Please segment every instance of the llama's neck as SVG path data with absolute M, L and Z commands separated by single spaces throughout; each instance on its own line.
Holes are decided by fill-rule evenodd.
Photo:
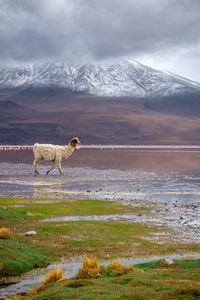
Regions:
M 70 142 L 68 145 L 69 146 L 64 147 L 64 149 L 62 153 L 62 159 L 65 159 L 71 155 L 75 149 L 75 147 L 71 146 Z

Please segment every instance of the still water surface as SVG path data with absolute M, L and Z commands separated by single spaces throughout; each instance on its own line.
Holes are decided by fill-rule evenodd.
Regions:
M 110 149 L 82 149 L 77 151 L 67 160 L 62 162 L 63 176 L 59 176 L 58 170 L 53 170 L 48 177 L 46 173 L 50 165 L 42 162 L 39 166 L 40 176 L 35 176 L 32 165 L 33 157 L 32 150 L 8 151 L 0 151 L 0 197 L 17 197 L 21 198 L 25 197 L 71 199 L 71 198 L 88 199 L 129 200 L 157 201 L 181 203 L 185 205 L 198 204 L 200 197 L 200 151 L 172 151 L 168 150 L 164 151 L 156 150 Z
M 113 149 L 84 149 L 76 150 L 68 160 L 62 162 L 62 167 L 64 175 L 60 176 L 58 170 L 54 170 L 47 177 L 46 172 L 50 165 L 42 162 L 39 166 L 39 175 L 35 176 L 34 171 L 32 166 L 33 156 L 32 150 L 8 151 L 0 151 L 0 198 L 4 197 L 13 198 L 34 198 L 39 200 L 33 200 L 40 202 L 47 198 L 51 201 L 68 201 L 72 199 L 80 199 L 115 200 L 134 206 L 147 207 L 152 207 L 157 206 L 152 213 L 152 218 L 143 216 L 139 221 L 136 217 L 135 222 L 142 222 L 174 228 L 178 228 L 179 236 L 188 241 L 200 242 L 200 151 L 197 149 L 191 149 L 176 151 L 155 149 L 151 150 L 119 149 L 115 148 Z M 133 223 L 134 218 L 130 218 Z

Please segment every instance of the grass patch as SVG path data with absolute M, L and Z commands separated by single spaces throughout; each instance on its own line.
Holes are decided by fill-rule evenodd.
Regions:
M 102 269 L 101 273 L 105 276 L 111 277 L 116 276 L 120 276 L 128 273 L 129 272 L 134 270 L 132 266 L 125 266 L 121 264 L 120 264 L 119 260 L 115 260 L 112 264 L 111 262 L 107 267 L 102 267 Z
M 188 287 L 184 287 L 186 288 L 180 288 L 176 290 L 172 293 L 172 295 L 180 299 L 180 298 L 184 299 L 182 298 L 189 299 L 200 299 L 200 288 Z
M 4 210 L 0 209 L 0 225 L 10 225 L 14 224 L 24 223 L 25 218 L 25 214 L 23 215 L 22 215 L 14 209 L 8 209 Z
M 75 279 L 67 281 L 66 285 L 67 287 L 76 288 L 90 285 L 91 283 L 92 285 L 92 282 L 86 279 Z
M 190 267 L 189 267 L 189 261 L 186 269 L 173 270 L 169 269 L 158 269 L 147 267 L 144 272 L 136 268 L 126 274 L 116 277 L 110 277 L 104 276 L 96 278 L 91 278 L 90 280 L 84 279 L 80 279 L 66 280 L 62 282 L 46 286 L 40 290 L 38 295 L 35 295 L 32 299 L 36 300 L 59 299 L 71 299 L 90 300 L 97 299 L 112 300 L 120 299 L 118 300 L 127 299 L 169 299 L 173 300 L 182 299 L 192 300 L 199 299 L 200 293 L 199 279 L 200 275 L 200 269 L 198 265 L 199 261 L 191 261 Z M 190 268 L 190 273 L 187 269 Z
M 13 237 L 8 240 L 2 240 L 0 244 L 0 261 L 2 264 L 2 268 L 0 271 L 0 278 L 3 277 L 14 276 L 19 275 L 23 272 L 25 272 L 42 264 L 47 259 L 36 246 L 29 244 L 30 245 L 24 244 L 22 240 L 19 240 L 14 237 Z
M 8 205 L 23 204 L 27 204 L 25 203 L 30 201 L 30 199 L 13 198 L 0 198 L 0 205 Z M 46 200 L 50 200 L 48 199 L 44 199 L 44 201 Z M 41 200 L 39 199 L 33 199 L 36 200 Z M 31 201 L 33 200 L 32 198 Z
M 194 259 L 192 260 L 189 259 L 185 260 L 174 260 L 176 266 L 179 266 L 180 268 L 187 269 L 200 269 L 200 259 Z M 136 267 L 140 269 L 153 269 L 157 268 L 166 267 L 166 264 L 163 266 L 160 265 L 160 261 L 150 261 L 152 262 L 137 264 Z
M 63 252 L 61 248 L 65 248 L 65 255 L 68 251 L 72 256 L 72 252 L 78 256 L 84 253 L 89 256 L 94 255 L 101 257 L 108 255 L 113 257 L 118 255 L 127 256 L 131 256 L 143 248 L 143 253 L 140 254 L 146 253 L 147 249 L 152 251 L 156 244 L 139 237 L 145 235 L 150 236 L 152 229 L 142 224 L 133 224 L 98 221 L 75 221 L 77 222 L 55 223 L 46 223 L 37 225 L 35 230 L 40 233 L 40 240 L 39 242 L 46 245 L 51 238 L 51 243 L 56 243 L 60 245 L 59 251 Z
M 25 199 L 3 199 L 3 204 L 14 204 L 18 201 L 24 204 L 25 207 L 8 207 L 5 209 L 0 209 L 0 226 L 9 226 L 12 232 L 12 237 L 8 240 L 1 240 L 0 249 L 0 262 L 3 262 L 3 274 L 1 270 L 1 276 L 17 275 L 36 266 L 40 266 L 46 258 L 54 257 L 54 259 L 75 257 L 85 255 L 90 257 L 95 255 L 97 258 L 116 257 L 149 256 L 152 255 L 164 255 L 172 253 L 200 252 L 200 244 L 192 244 L 178 243 L 169 239 L 167 243 L 162 244 L 157 241 L 151 239 L 156 232 L 166 232 L 166 229 L 156 227 L 138 223 L 127 223 L 120 221 L 78 221 L 50 223 L 44 223 L 40 222 L 41 219 L 61 216 L 84 215 L 129 214 L 135 214 L 142 213 L 143 208 L 134 208 L 112 201 L 97 201 L 75 200 L 66 202 L 46 203 L 27 203 Z M 32 237 L 26 237 L 22 234 L 33 229 L 37 234 Z M 5 258 L 6 266 L 4 266 L 4 256 Z
M 164 255 L 177 252 L 182 253 L 185 251 L 197 252 L 200 250 L 200 246 L 196 244 L 192 245 L 184 244 L 181 245 L 177 243 L 168 241 L 168 244 L 161 244 L 151 240 L 152 234 L 160 229 L 151 226 L 151 227 L 144 224 L 136 223 L 127 223 L 107 221 L 75 221 L 77 222 L 69 221 L 71 222 L 53 223 L 43 223 L 35 226 L 34 230 L 41 233 L 34 239 L 39 239 L 38 244 L 48 245 L 52 244 L 59 245 L 59 252 L 66 256 L 70 253 L 71 256 L 82 256 L 83 253 L 88 256 L 106 257 L 108 255 L 112 257 L 141 256 L 160 255 Z M 53 250 L 57 252 L 57 246 Z
M 180 266 L 182 268 L 187 269 L 191 269 L 195 268 L 193 269 L 199 268 L 200 270 L 200 259 L 189 260 L 189 259 L 187 260 L 176 260 L 176 264 Z
M 47 217 L 51 217 L 63 215 L 95 215 L 121 213 L 129 213 L 137 210 L 110 201 L 82 201 L 76 200 L 68 202 L 44 203 L 26 203 L 25 199 L 3 199 L 4 204 L 16 204 L 16 202 L 23 202 L 26 207 L 8 207 L 5 209 L 0 209 L 0 223 L 2 226 L 9 225 L 14 235 L 9 241 L 2 240 L 0 248 L 0 263 L 6 257 L 0 276 L 11 276 L 20 274 L 42 264 L 45 259 L 53 256 L 58 259 L 62 257 L 82 256 L 83 253 L 90 256 L 97 254 L 98 257 L 104 257 L 107 255 L 133 255 L 132 250 L 134 241 L 138 244 L 140 234 L 147 234 L 151 230 L 143 225 L 107 222 L 84 221 L 61 223 L 38 223 L 39 220 Z M 38 233 L 33 237 L 26 237 L 22 234 L 29 230 L 34 230 Z M 127 242 L 130 238 L 131 234 L 131 242 L 127 244 Z M 123 248 L 126 243 L 127 247 Z
M 26 219 L 42 219 L 59 216 L 76 216 L 99 215 L 119 214 L 128 213 L 138 213 L 141 209 L 118 204 L 118 203 L 113 201 L 93 200 L 76 200 L 64 202 L 44 203 L 34 203 L 34 199 L 32 203 L 26 203 L 24 200 L 23 204 L 26 204 L 25 207 L 9 207 L 5 210 L 0 211 L 0 217 L 4 211 L 4 216 L 7 213 L 14 214 L 13 216 L 23 217 Z M 16 199 L 13 199 L 13 203 L 15 203 Z M 3 201 L 3 204 L 6 204 L 6 201 Z M 9 198 L 8 202 L 11 204 Z M 0 203 L 2 201 L 0 198 Z
M 152 262 L 145 263 L 141 263 L 136 265 L 137 268 L 142 269 L 149 269 L 156 268 L 158 261 L 150 261 Z

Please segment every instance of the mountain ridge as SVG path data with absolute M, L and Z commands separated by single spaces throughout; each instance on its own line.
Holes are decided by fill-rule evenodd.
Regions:
M 74 93 L 83 93 L 96 96 L 105 97 L 120 97 L 124 96 L 141 98 L 164 97 L 168 96 L 200 93 L 200 83 L 198 83 L 178 75 L 169 72 L 165 72 L 157 70 L 130 59 L 126 59 L 116 64 L 93 64 L 73 65 L 57 62 L 41 64 L 32 64 L 24 66 L 12 67 L 0 67 L 0 90 L 13 89 L 21 90 L 31 88 L 48 88 L 52 87 L 69 89 Z

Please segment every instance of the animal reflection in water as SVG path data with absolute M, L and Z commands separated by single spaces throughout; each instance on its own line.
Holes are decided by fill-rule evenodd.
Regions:
M 42 199 L 52 197 L 52 193 L 54 198 L 58 198 L 62 195 L 67 193 L 66 189 L 65 192 L 62 187 L 62 182 L 63 184 L 62 177 L 51 177 L 48 179 L 48 183 L 45 179 L 46 178 L 39 178 L 37 175 L 33 180 L 33 198 L 38 199 Z
M 71 140 L 67 146 L 63 146 L 48 144 L 37 144 L 39 143 L 34 144 L 33 149 L 35 159 L 34 160 L 33 165 L 35 169 L 35 174 L 39 174 L 37 166 L 38 166 L 38 164 L 44 160 L 48 162 L 51 162 L 52 166 L 47 172 L 48 176 L 49 172 L 56 168 L 58 168 L 60 175 L 62 175 L 61 166 L 61 161 L 68 158 L 74 151 L 77 146 L 80 142 L 78 138 L 74 136 Z

